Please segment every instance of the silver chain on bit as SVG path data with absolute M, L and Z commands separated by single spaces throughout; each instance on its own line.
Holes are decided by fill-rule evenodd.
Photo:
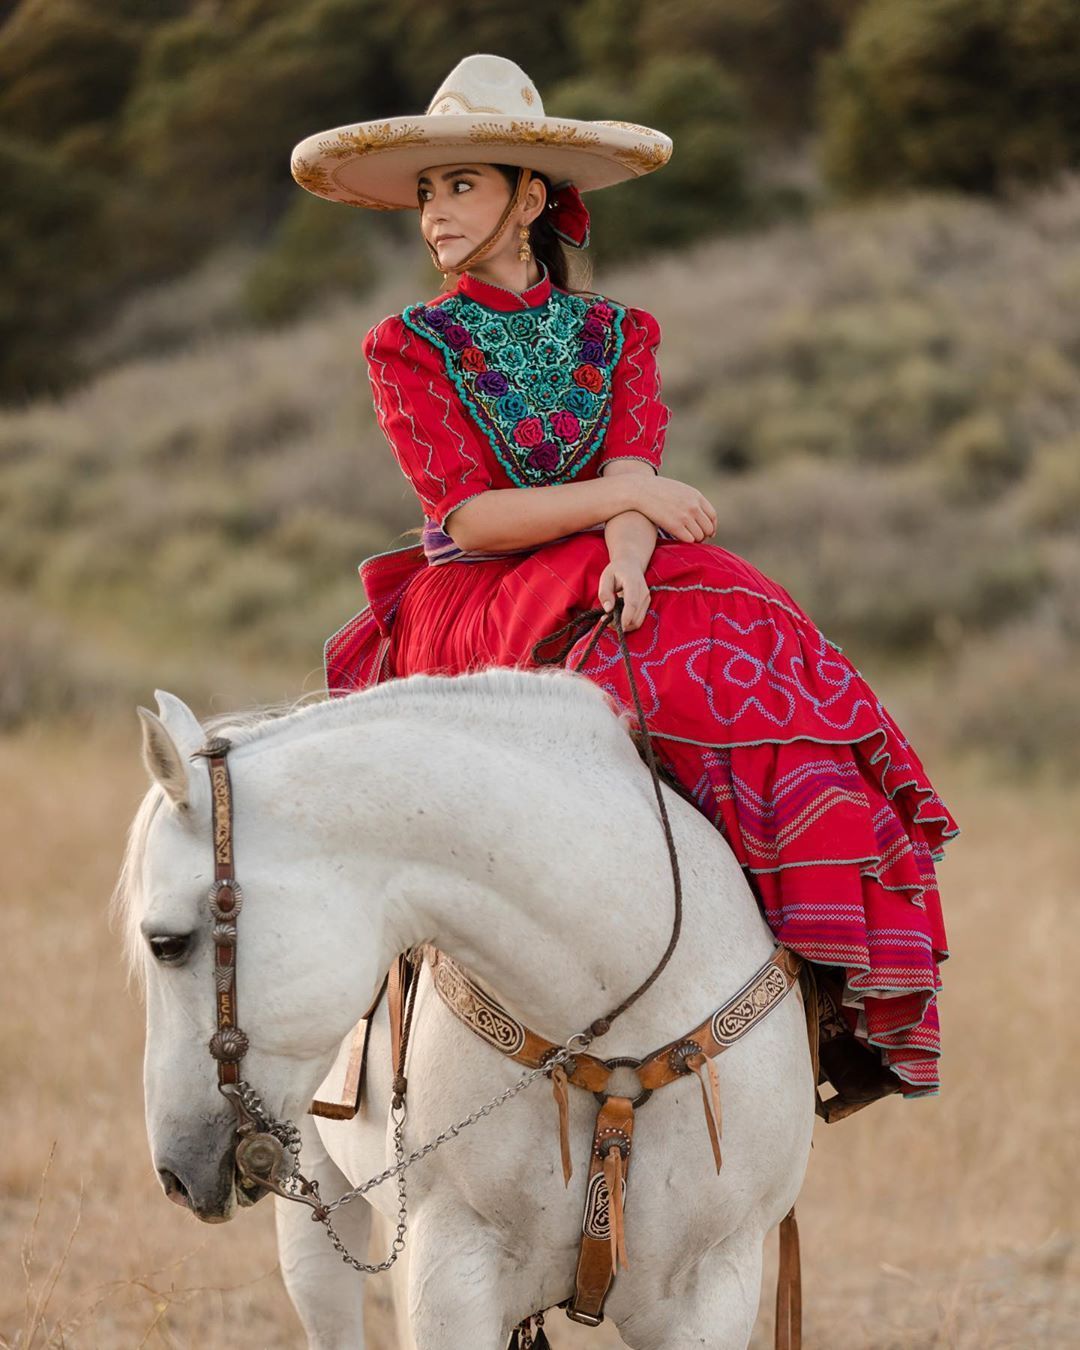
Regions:
M 371 1178 L 360 1186 L 348 1191 L 324 1207 L 329 1213 L 369 1191 L 394 1175 L 403 1173 L 406 1169 L 441 1146 L 445 1142 L 459 1134 L 461 1130 L 475 1123 L 527 1087 L 538 1077 L 546 1075 L 552 1067 L 571 1058 L 574 1052 L 569 1045 L 563 1047 L 540 1067 L 528 1071 L 517 1081 L 464 1119 L 452 1125 L 408 1156 Z
M 238 1092 L 247 1111 L 281 1142 L 291 1156 L 292 1171 L 281 1187 L 287 1198 L 299 1198 L 298 1191 L 303 1190 L 319 1203 L 311 1216 L 325 1226 L 329 1240 L 344 1262 L 361 1273 L 380 1273 L 390 1268 L 406 1245 L 407 1213 L 405 1171 L 415 1163 L 519 1093 L 539 1077 L 547 1075 L 556 1065 L 564 1063 L 591 1042 L 592 1035 L 578 1032 L 540 1067 L 529 1070 L 519 1079 L 462 1120 L 451 1126 L 404 1158 L 403 1131 L 407 1110 L 403 1104 L 399 1115 L 392 1109 L 396 1163 L 331 1201 L 323 1203 L 316 1182 L 307 1180 L 300 1173 L 300 1132 L 291 1121 L 279 1122 L 270 1117 L 257 1093 L 245 1081 L 238 1084 Z M 330 1214 L 380 1185 L 394 1175 L 398 1178 L 398 1221 L 390 1255 L 379 1264 L 366 1264 L 351 1255 L 330 1222 Z

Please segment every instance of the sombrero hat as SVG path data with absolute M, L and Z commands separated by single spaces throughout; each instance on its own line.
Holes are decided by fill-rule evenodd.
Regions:
M 292 176 L 307 191 L 332 201 L 381 211 L 417 208 L 416 179 L 425 168 L 454 161 L 511 164 L 543 173 L 554 182 L 571 182 L 582 192 L 610 186 L 657 170 L 671 158 L 672 140 L 657 130 L 624 121 L 594 121 L 547 117 L 536 85 L 515 62 L 495 55 L 475 54 L 464 58 L 445 79 L 425 114 L 351 124 L 308 136 L 292 150 Z

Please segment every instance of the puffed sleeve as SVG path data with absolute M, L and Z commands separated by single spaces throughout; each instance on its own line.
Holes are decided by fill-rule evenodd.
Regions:
M 426 516 L 445 530 L 447 517 L 459 506 L 492 487 L 480 435 L 463 410 L 456 391 L 447 374 L 441 353 L 409 329 L 398 316 L 389 316 L 366 333 L 362 346 L 373 391 L 375 415 L 398 463 L 419 498 Z
M 642 460 L 658 472 L 660 467 L 664 442 L 670 411 L 660 398 L 661 383 L 656 353 L 661 337 L 659 323 L 645 310 L 627 307 L 623 320 L 623 347 L 612 375 L 612 410 L 599 460 L 598 473 L 612 459 L 629 458 Z

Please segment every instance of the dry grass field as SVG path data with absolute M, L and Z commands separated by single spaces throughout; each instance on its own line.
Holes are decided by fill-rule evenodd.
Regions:
M 944 1089 L 940 1097 L 904 1103 L 893 1099 L 818 1133 L 799 1212 L 803 1244 L 806 1350 L 1062 1347 L 1080 1344 L 1080 1205 L 1075 1186 L 1080 1102 L 1075 1085 L 1077 937 L 1071 922 L 1080 789 L 1035 781 L 1017 788 L 974 760 L 956 764 L 920 746 L 936 784 L 964 831 L 940 871 L 953 955 L 943 971 Z M 144 787 L 133 727 L 121 734 L 26 731 L 0 741 L 7 963 L 0 1061 L 4 1096 L 0 1226 L 0 1343 L 5 1347 L 226 1347 L 268 1350 L 302 1345 L 300 1331 L 277 1275 L 269 1205 L 220 1228 L 202 1228 L 162 1197 L 150 1168 L 140 1103 L 141 1009 L 124 987 L 116 937 L 107 928 L 106 907 L 126 828 Z M 552 1344 L 603 1350 L 617 1343 L 606 1334 L 572 1327 L 560 1316 L 551 1318 Z M 770 1347 L 775 1250 L 771 1239 L 755 1348 Z M 372 1346 L 388 1350 L 377 1293 L 373 1290 Z

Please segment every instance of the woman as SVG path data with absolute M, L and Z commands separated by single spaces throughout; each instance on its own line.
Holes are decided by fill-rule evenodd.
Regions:
M 423 117 L 362 124 L 309 138 L 294 150 L 293 173 L 303 186 L 324 197 L 376 209 L 417 209 L 422 237 L 440 271 L 457 279 L 435 299 L 380 321 L 363 339 L 378 420 L 425 513 L 422 543 L 368 558 L 360 568 L 369 604 L 326 644 L 327 685 L 335 694 L 415 672 L 453 674 L 489 665 L 535 665 L 544 659 L 544 641 L 578 615 L 623 597 L 623 621 L 650 732 L 669 773 L 723 834 L 746 873 L 776 939 L 806 957 L 817 975 L 822 1011 L 821 1069 L 847 1104 L 864 1103 L 895 1091 L 909 1098 L 938 1092 L 938 967 L 948 954 L 934 867 L 957 828 L 914 751 L 860 674 L 781 586 L 714 542 L 717 513 L 699 490 L 659 474 L 667 418 L 655 358 L 660 329 L 652 315 L 605 296 L 570 291 L 564 249 L 588 244 L 588 214 L 579 195 L 661 167 L 672 151 L 668 138 L 639 125 L 549 119 L 527 74 L 503 58 L 476 55 L 455 67 Z M 624 708 L 634 708 L 615 637 L 609 627 L 582 669 Z M 576 667 L 592 633 L 589 628 L 558 657 Z

